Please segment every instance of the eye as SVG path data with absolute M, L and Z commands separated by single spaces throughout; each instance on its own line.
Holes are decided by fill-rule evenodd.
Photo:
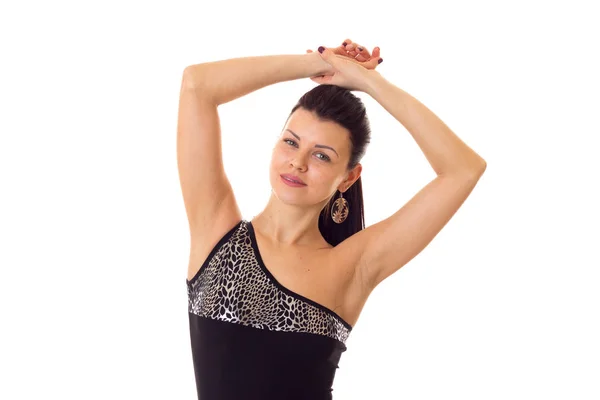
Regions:
M 320 158 L 321 160 L 326 161 L 330 161 L 330 157 L 323 153 L 318 153 L 318 154 L 323 156 L 324 157 Z M 289 144 L 290 142 L 295 147 L 297 147 L 295 142 L 292 140 L 288 139 L 284 139 L 283 141 Z
M 322 157 L 324 158 L 320 158 L 325 161 L 330 161 L 330 158 L 326 155 L 323 153 L 317 153 L 324 156 Z

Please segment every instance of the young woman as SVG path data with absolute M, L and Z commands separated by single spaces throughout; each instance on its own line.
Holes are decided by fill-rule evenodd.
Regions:
M 371 291 L 424 249 L 466 200 L 487 166 L 484 160 L 457 137 L 441 120 L 414 98 L 374 70 L 381 61 L 378 47 L 371 52 L 348 39 L 341 46 L 304 54 L 238 58 L 189 66 L 184 71 L 179 104 L 177 147 L 179 176 L 192 238 L 187 280 L 190 335 L 198 395 L 201 400 L 226 399 L 331 399 L 334 376 L 347 339 Z M 273 149 L 270 167 L 271 196 L 263 211 L 251 220 L 243 219 L 222 164 L 218 106 L 271 84 L 305 77 L 321 84 L 303 95 L 294 106 Z M 389 218 L 364 229 L 360 161 L 370 140 L 369 123 L 363 103 L 351 93 L 354 89 L 369 94 L 410 132 L 438 176 Z

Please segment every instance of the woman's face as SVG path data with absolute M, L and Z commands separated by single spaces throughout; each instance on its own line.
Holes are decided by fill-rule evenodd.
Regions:
M 278 198 L 288 204 L 308 205 L 327 202 L 335 191 L 348 177 L 347 165 L 350 157 L 351 145 L 348 131 L 340 125 L 332 121 L 322 122 L 312 112 L 299 108 L 289 118 L 273 149 L 270 170 L 270 183 Z M 282 179 L 281 174 L 288 174 L 295 175 L 307 185 L 299 187 L 293 187 L 286 184 Z M 344 190 L 348 187 L 344 185 L 340 188 Z

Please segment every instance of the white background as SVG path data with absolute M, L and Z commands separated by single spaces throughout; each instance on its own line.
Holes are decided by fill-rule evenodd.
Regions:
M 1 59 L 0 66 L 0 324 L 0 399 L 194 399 L 196 395 L 189 339 L 186 288 L 189 236 L 176 165 L 176 119 L 182 69 L 191 64 L 252 55 L 301 54 L 320 45 L 335 47 L 347 37 L 369 48 L 380 46 L 384 60 L 377 71 L 424 103 L 489 163 L 486 172 L 465 204 L 423 252 L 373 291 L 349 339 L 334 384 L 334 399 L 600 399 L 600 259 L 594 248 L 599 242 L 598 221 L 599 48 L 600 31 L 593 1 L 413 2 L 366 1 L 236 2 L 169 1 L 37 2 L 4 2 L 0 8 Z M 224 161 L 244 218 L 250 219 L 263 209 L 270 193 L 268 170 L 271 147 L 294 103 L 316 84 L 306 79 L 270 86 L 221 107 Z M 371 225 L 393 214 L 435 175 L 409 133 L 367 94 L 357 93 L 366 103 L 373 130 L 372 142 L 362 162 L 366 225 Z

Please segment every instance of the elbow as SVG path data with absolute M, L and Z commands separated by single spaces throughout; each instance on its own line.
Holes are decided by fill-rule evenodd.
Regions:
M 481 156 L 477 155 L 468 163 L 468 169 L 472 171 L 473 173 L 478 174 L 483 174 L 487 167 L 487 164 L 485 160 Z
M 481 167 L 480 165 L 481 170 L 482 175 L 485 171 L 487 167 L 487 163 L 482 157 L 481 162 Z
M 182 80 L 185 85 L 191 87 L 196 88 L 201 86 L 202 80 L 204 76 L 204 71 L 201 64 L 191 65 L 186 67 L 183 72 Z
M 481 157 L 479 166 L 478 168 L 481 173 L 485 172 L 485 171 L 487 167 L 487 162 L 482 158 Z
M 197 71 L 194 67 L 193 65 L 185 68 L 182 75 L 182 84 L 187 87 L 194 87 L 196 83 L 197 77 Z
M 473 175 L 474 174 L 476 177 L 480 177 L 485 171 L 487 167 L 487 164 L 485 160 L 481 159 L 479 162 L 472 164 L 470 168 L 469 169 Z
M 210 86 L 204 78 L 204 72 L 199 68 L 199 65 L 192 65 L 184 69 L 182 79 L 182 90 L 193 92 L 196 96 L 204 101 L 209 101 L 218 105 L 215 101 L 216 99 Z

